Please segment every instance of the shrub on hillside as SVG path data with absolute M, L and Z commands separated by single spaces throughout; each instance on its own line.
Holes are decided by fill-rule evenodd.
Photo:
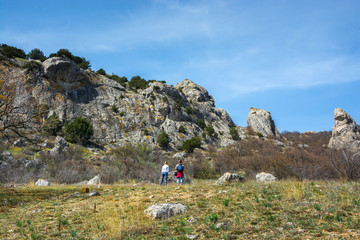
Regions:
M 44 122 L 43 127 L 42 125 L 42 130 L 46 133 L 50 135 L 54 135 L 54 136 L 60 131 L 62 127 L 62 123 L 61 122 L 56 114 L 53 114 L 53 115 L 47 118 Z
M 168 134 L 164 131 L 160 133 L 157 139 L 157 143 L 158 143 L 160 147 L 164 149 L 168 147 L 170 140 Z
M 199 148 L 201 145 L 201 139 L 198 137 L 193 137 L 193 138 L 186 140 L 183 144 L 180 149 L 189 153 L 192 153 L 193 152 L 195 148 Z
M 0 54 L 7 58 L 8 59 L 20 58 L 24 59 L 28 58 L 26 56 L 26 53 L 21 49 L 11 46 L 10 46 L 6 44 L 1 44 L 0 47 Z
M 130 88 L 132 88 L 134 90 L 143 89 L 147 88 L 147 81 L 139 76 L 136 76 L 132 77 L 128 84 Z
M 29 52 L 27 56 L 28 56 L 29 59 L 38 60 L 44 61 L 46 58 L 44 54 L 40 49 L 36 48 L 33 49 Z
M 181 125 L 178 130 L 179 133 L 186 133 L 186 130 L 184 126 L 182 125 Z
M 201 129 L 205 129 L 206 125 L 204 119 L 199 119 L 197 120 L 197 124 Z
M 86 119 L 81 117 L 77 117 L 70 123 L 65 125 L 64 134 L 65 132 L 65 137 L 66 141 L 73 143 L 77 143 L 84 144 L 92 137 L 93 133 L 93 128 L 89 120 Z
M 238 131 L 236 127 L 230 127 L 230 129 L 229 133 L 232 138 L 232 139 L 236 141 L 240 139 Z
M 215 137 L 216 139 L 217 135 L 217 134 L 214 129 L 211 125 L 209 125 L 205 127 L 205 130 L 207 134 L 211 137 Z
M 97 72 L 96 70 L 96 73 L 102 75 L 106 75 L 106 71 L 104 69 L 100 68 Z

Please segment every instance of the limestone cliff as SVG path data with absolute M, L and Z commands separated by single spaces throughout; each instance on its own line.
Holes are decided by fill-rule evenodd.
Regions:
M 231 138 L 229 134 L 229 127 L 234 126 L 232 119 L 225 110 L 216 108 L 214 101 L 206 89 L 186 79 L 174 87 L 160 82 L 151 82 L 146 89 L 134 91 L 105 76 L 97 74 L 93 71 L 81 69 L 73 62 L 65 57 L 52 57 L 42 63 L 37 61 L 33 68 L 28 69 L 1 63 L 0 79 L 15 84 L 17 93 L 16 97 L 18 102 L 30 102 L 33 108 L 42 109 L 42 121 L 34 122 L 34 126 L 40 127 L 43 121 L 49 116 L 55 113 L 62 122 L 68 122 L 78 116 L 84 117 L 90 120 L 94 128 L 94 134 L 93 141 L 103 144 L 121 145 L 128 143 L 145 143 L 156 145 L 156 140 L 161 131 L 167 132 L 171 138 L 170 146 L 175 147 L 194 136 L 201 136 L 204 131 L 197 123 L 198 119 L 203 119 L 207 125 L 211 125 L 218 134 L 217 138 L 205 137 L 204 144 L 218 144 Z M 178 130 L 182 125 L 187 132 L 181 134 Z
M 275 125 L 274 121 L 272 120 L 270 112 L 267 111 L 262 109 L 250 108 L 249 114 L 247 120 L 248 125 L 256 132 L 262 134 L 262 135 L 267 137 L 272 136 L 279 137 L 280 135 L 279 131 L 278 130 Z
M 329 142 L 329 147 L 337 149 L 348 149 L 356 152 L 360 151 L 360 129 L 352 117 L 348 114 L 343 109 L 337 108 L 334 111 L 334 126 L 332 130 L 332 136 Z

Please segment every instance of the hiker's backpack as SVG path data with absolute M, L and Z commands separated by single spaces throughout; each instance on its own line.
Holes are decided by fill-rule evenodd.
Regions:
M 181 163 L 178 167 L 178 170 L 179 172 L 183 170 L 183 167 Z

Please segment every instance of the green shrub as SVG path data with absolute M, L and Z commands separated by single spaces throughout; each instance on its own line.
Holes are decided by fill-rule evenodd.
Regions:
M 174 108 L 177 110 L 181 110 L 181 108 L 183 105 L 182 100 L 179 98 L 177 98 L 175 103 Z
M 108 77 L 113 80 L 114 80 L 120 84 L 124 86 L 127 81 L 128 83 L 128 80 L 125 76 L 121 77 L 117 76 L 119 75 L 114 74 Z
M 50 135 L 54 135 L 54 136 L 60 131 L 62 127 L 62 123 L 61 122 L 56 114 L 53 114 L 53 115 L 47 118 L 44 123 L 42 127 L 42 130 L 46 133 Z
M 11 46 L 10 46 L 6 44 L 1 44 L 0 47 L 0 54 L 9 59 L 13 59 L 18 58 L 26 59 L 27 57 L 24 51 L 21 49 Z
M 182 125 L 181 125 L 178 130 L 179 133 L 186 133 L 186 130 L 184 126 Z
M 211 125 L 209 125 L 205 127 L 205 130 L 207 134 L 211 137 L 217 137 L 217 135 L 214 129 Z
M 29 59 L 39 60 L 44 61 L 46 58 L 42 51 L 40 49 L 36 48 L 32 49 L 28 54 L 29 55 L 27 55 Z
M 199 148 L 201 145 L 201 139 L 198 137 L 194 137 L 190 139 L 185 141 L 182 146 L 181 149 L 182 150 L 187 151 L 185 152 L 191 153 L 193 152 L 195 148 Z
M 29 69 L 27 70 L 32 71 L 36 69 L 41 69 L 41 64 L 35 61 L 31 61 L 27 63 L 22 67 L 25 69 Z
M 132 88 L 134 90 L 143 89 L 147 88 L 148 85 L 146 80 L 142 78 L 139 76 L 136 76 L 132 77 L 128 84 L 130 88 Z
M 201 129 L 205 129 L 206 125 L 204 119 L 199 119 L 197 120 L 197 124 Z
M 59 49 L 57 53 L 57 56 L 60 57 L 64 56 L 70 59 L 74 58 L 73 57 L 72 53 L 67 49 Z
M 118 108 L 114 105 L 112 105 L 112 109 L 113 113 L 118 113 Z
M 186 106 L 185 110 L 188 115 L 192 114 L 194 111 L 191 107 L 187 106 Z
M 100 68 L 97 72 L 96 70 L 96 73 L 102 75 L 106 75 L 106 73 L 104 69 Z
M 236 141 L 240 139 L 238 131 L 236 128 L 237 127 L 230 127 L 229 135 L 230 134 L 232 138 L 232 139 Z
M 160 133 L 157 139 L 157 142 L 161 148 L 166 149 L 164 148 L 168 147 L 170 141 L 169 138 L 168 134 L 164 131 Z
M 84 144 L 92 137 L 93 133 L 93 128 L 89 120 L 86 119 L 81 117 L 77 117 L 69 124 L 65 125 L 65 137 L 66 141 L 73 143 L 79 143 Z

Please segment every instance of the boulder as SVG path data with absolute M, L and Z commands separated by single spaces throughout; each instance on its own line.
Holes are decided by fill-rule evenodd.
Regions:
M 42 179 L 38 179 L 36 183 L 34 184 L 37 186 L 48 186 L 51 184 L 46 180 Z
M 91 191 L 88 196 L 91 197 L 96 196 L 100 196 L 100 193 L 97 191 Z
M 178 159 L 182 160 L 187 157 L 187 152 L 185 151 L 180 151 L 182 152 L 178 152 L 173 155 L 172 158 Z
M 351 151 L 356 152 L 360 151 L 360 127 L 356 123 L 353 118 L 342 109 L 336 108 L 334 111 L 334 122 L 335 120 L 334 126 L 332 130 L 332 136 L 330 139 L 328 146 L 329 148 L 340 149 L 347 149 Z
M 53 155 L 55 155 L 59 154 L 65 149 L 68 147 L 69 147 L 69 145 L 63 137 L 57 136 L 55 140 L 55 144 L 54 148 L 50 149 L 48 152 Z
M 241 174 L 238 174 L 227 172 L 217 180 L 215 184 L 219 185 L 223 185 L 227 183 L 234 182 L 240 182 L 245 181 L 245 177 Z
M 187 210 L 186 206 L 183 205 L 178 203 L 162 203 L 160 204 L 156 204 L 149 207 L 144 211 L 146 214 L 148 216 L 153 219 L 166 219 L 170 217 L 178 215 L 186 212 Z
M 272 120 L 270 112 L 266 111 L 262 109 L 250 108 L 249 114 L 247 120 L 248 126 L 252 128 L 254 132 L 259 133 L 266 137 L 270 137 L 274 136 L 276 137 L 280 137 L 280 133 L 279 132 L 275 125 L 274 121 Z
M 271 182 L 278 181 L 278 179 L 271 174 L 263 172 L 262 172 L 256 175 L 256 181 L 259 182 Z
M 44 76 L 51 81 L 59 84 L 64 83 L 68 83 L 72 84 L 83 80 L 87 77 L 85 73 L 76 63 L 69 59 L 65 57 L 53 57 L 48 59 L 43 62 L 44 72 Z
M 88 181 L 87 184 L 88 185 L 99 185 L 100 183 L 100 177 L 99 176 L 95 176 L 95 177 Z

